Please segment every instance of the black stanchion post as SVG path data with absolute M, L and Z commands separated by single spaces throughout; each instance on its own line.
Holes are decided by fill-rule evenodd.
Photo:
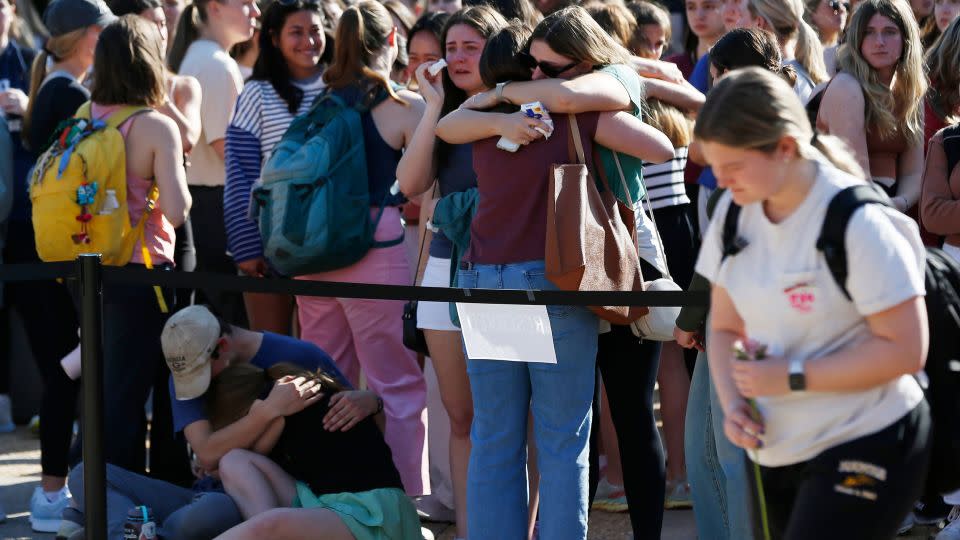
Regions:
M 83 454 L 84 470 L 85 530 L 87 540 L 101 540 L 107 537 L 106 490 L 106 467 L 103 449 L 104 433 L 104 417 L 103 382 L 104 378 L 102 346 L 102 267 L 100 254 L 82 254 L 77 260 L 81 305 L 81 341 L 83 412 Z

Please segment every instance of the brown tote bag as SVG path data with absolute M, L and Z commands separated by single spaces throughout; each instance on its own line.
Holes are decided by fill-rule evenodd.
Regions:
M 575 115 L 569 115 L 569 131 L 568 144 L 571 162 L 576 158 L 576 163 L 553 165 L 549 179 L 545 255 L 546 277 L 561 290 L 578 291 L 639 291 L 644 289 L 635 235 L 634 211 L 616 198 L 602 174 L 603 192 L 599 192 L 586 160 L 578 124 Z M 614 324 L 626 325 L 644 316 L 650 310 L 644 306 L 590 306 L 591 310 L 601 318 Z

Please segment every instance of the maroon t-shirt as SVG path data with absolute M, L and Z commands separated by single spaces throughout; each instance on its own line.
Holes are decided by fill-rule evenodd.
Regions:
M 567 115 L 553 116 L 555 131 L 548 140 L 540 140 L 520 148 L 515 154 L 496 148 L 499 136 L 479 141 L 473 144 L 473 164 L 477 177 L 479 202 L 471 227 L 470 245 L 462 260 L 482 264 L 504 264 L 544 259 L 546 230 L 547 190 L 551 165 L 570 163 L 568 147 L 569 124 Z M 600 113 L 585 113 L 576 115 L 587 162 L 593 163 L 592 148 Z

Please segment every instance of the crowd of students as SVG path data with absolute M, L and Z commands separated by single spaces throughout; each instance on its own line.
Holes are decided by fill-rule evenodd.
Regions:
M 951 0 L 689 0 L 672 10 L 649 0 L 457 0 L 428 2 L 315 0 L 53 0 L 39 12 L 28 1 L 0 0 L 0 208 L 3 263 L 39 263 L 36 241 L 44 232 L 30 199 L 31 171 L 77 109 L 95 120 L 114 120 L 123 138 L 130 223 L 145 222 L 128 266 L 273 278 L 459 288 L 557 290 L 545 272 L 547 194 L 552 164 L 568 163 L 576 139 L 591 170 L 635 216 L 635 239 L 644 281 L 667 277 L 686 290 L 711 290 L 711 304 L 682 309 L 671 341 L 640 340 L 629 325 L 607 324 L 584 306 L 547 306 L 557 363 L 499 361 L 467 356 L 456 312 L 448 303 L 420 302 L 415 313 L 429 356 L 405 347 L 403 302 L 110 285 L 104 295 L 106 445 L 109 535 L 119 539 L 131 507 L 149 506 L 162 538 L 420 539 L 420 519 L 450 521 L 459 539 L 586 539 L 590 508 L 629 512 L 633 539 L 660 538 L 665 509 L 692 507 L 701 538 L 760 539 L 762 521 L 776 538 L 889 538 L 916 525 L 946 521 L 939 540 L 960 539 L 959 496 L 926 489 L 932 416 L 914 374 L 923 368 L 929 341 L 924 301 L 924 245 L 940 247 L 960 263 L 959 176 L 949 149 L 960 110 L 960 4 Z M 357 263 L 321 272 L 286 277 L 269 258 L 253 208 L 263 170 L 289 127 L 325 95 L 359 109 L 373 241 L 378 242 Z M 73 434 L 81 382 L 65 366 L 78 349 L 78 319 L 70 282 L 4 283 L 0 348 L 9 347 L 9 314 L 17 311 L 44 384 L 39 417 L 42 476 L 29 504 L 32 529 L 78 539 L 84 532 L 82 433 Z M 885 191 L 891 206 L 858 209 L 847 227 L 847 280 L 838 284 L 817 243 L 829 201 L 846 187 L 870 183 Z M 0 432 L 12 431 L 9 357 L 0 358 Z M 742 341 L 763 351 L 763 362 L 744 362 L 736 353 Z M 539 101 L 553 120 L 524 114 L 519 105 Z M 746 463 L 755 464 L 764 489 L 757 492 Z M 501 136 L 520 145 L 515 153 L 499 148 Z

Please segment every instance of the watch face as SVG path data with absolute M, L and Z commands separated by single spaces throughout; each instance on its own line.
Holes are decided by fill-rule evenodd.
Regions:
M 789 383 L 790 389 L 794 391 L 798 391 L 805 390 L 805 377 L 803 373 L 791 373 L 789 376 Z

